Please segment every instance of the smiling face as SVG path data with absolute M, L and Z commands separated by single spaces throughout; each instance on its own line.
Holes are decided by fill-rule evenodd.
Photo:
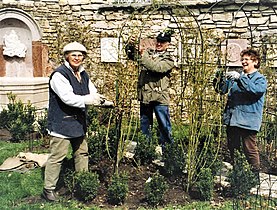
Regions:
M 83 53 L 79 51 L 73 51 L 69 52 L 66 56 L 66 60 L 67 60 L 74 71 L 78 70 L 79 66 L 82 64 L 84 57 Z
M 258 61 L 249 55 L 247 54 L 246 54 L 242 56 L 241 61 L 244 73 L 251 73 L 255 71 L 256 71 L 256 67 L 258 63 Z
M 160 52 L 164 51 L 168 48 L 169 44 L 169 42 L 161 42 L 157 41 L 156 44 L 156 51 Z

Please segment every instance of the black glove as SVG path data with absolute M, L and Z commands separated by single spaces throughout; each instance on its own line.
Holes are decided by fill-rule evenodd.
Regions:
M 134 46 L 135 45 L 129 44 L 127 44 L 125 48 L 125 52 L 127 56 L 129 59 L 134 61 L 135 59 L 136 50 Z
M 220 84 L 224 79 L 225 78 L 222 70 L 218 70 L 214 73 L 213 80 L 212 79 L 213 86 L 214 88 L 217 93 L 219 92 L 219 86 Z

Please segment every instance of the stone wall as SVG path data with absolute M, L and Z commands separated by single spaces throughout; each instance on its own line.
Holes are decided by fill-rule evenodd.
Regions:
M 73 29 L 67 33 L 74 37 L 74 24 L 79 31 L 81 25 L 87 31 L 76 33 L 76 40 L 88 40 L 85 45 L 89 50 L 88 69 L 91 73 L 93 80 L 101 91 L 106 93 L 114 99 L 114 81 L 108 81 L 112 76 L 113 80 L 117 76 L 115 72 L 111 72 L 111 68 L 116 68 L 117 63 L 101 62 L 101 42 L 102 38 L 118 38 L 125 41 L 130 35 L 137 34 L 142 36 L 154 37 L 161 30 L 168 28 L 172 28 L 177 32 L 173 43 L 172 53 L 177 57 L 179 53 L 178 42 L 182 39 L 182 35 L 189 36 L 189 25 L 200 34 L 202 31 L 211 30 L 220 40 L 246 40 L 248 45 L 259 47 L 270 39 L 271 45 L 276 37 L 277 21 L 276 11 L 277 7 L 277 1 L 271 0 L 251 0 L 246 2 L 242 0 L 224 0 L 219 2 L 211 1 L 185 1 L 167 1 L 168 4 L 160 4 L 152 6 L 146 0 L 145 3 L 129 3 L 119 4 L 113 2 L 123 2 L 109 0 L 105 1 L 101 0 L 46 0 L 24 1 L 4 0 L 0 2 L 0 9 L 10 8 L 14 8 L 18 9 L 32 17 L 40 29 L 42 34 L 40 42 L 45 46 L 43 55 L 37 56 L 43 60 L 42 56 L 47 57 L 45 49 L 48 49 L 49 59 L 48 64 L 44 63 L 47 75 L 51 74 L 51 67 L 49 70 L 48 65 L 54 67 L 60 64 L 61 50 L 69 38 L 61 35 L 62 31 L 70 26 Z M 245 42 L 235 42 L 233 46 L 241 48 L 240 44 Z M 43 73 L 38 73 L 37 76 L 46 75 Z M 85 38 L 80 38 L 84 34 Z M 135 78 L 137 75 L 131 75 Z M 178 32 L 184 32 L 184 34 Z
M 55 47 L 53 43 L 58 39 L 57 28 L 64 19 L 72 20 L 85 25 L 90 25 L 91 33 L 99 43 L 94 47 L 97 49 L 91 49 L 91 52 L 97 53 L 90 56 L 98 63 L 100 58 L 100 38 L 106 36 L 117 36 L 126 20 L 130 19 L 133 11 L 145 7 L 150 4 L 117 4 L 113 3 L 109 0 L 105 1 L 101 0 L 49 0 L 23 1 L 5 0 L 0 2 L 0 9 L 7 8 L 15 8 L 20 9 L 30 15 L 37 23 L 42 33 L 42 43 L 48 46 L 50 51 L 55 51 Z M 259 44 L 260 38 L 267 35 L 273 36 L 276 34 L 277 22 L 276 10 L 277 6 L 277 1 L 263 1 L 253 0 L 248 3 L 244 3 L 245 1 L 238 0 L 234 1 L 223 1 L 215 3 L 212 1 L 183 1 L 177 4 L 179 9 L 188 11 L 193 19 L 194 24 L 198 24 L 200 30 L 205 29 L 216 29 L 227 38 L 244 38 L 250 40 L 251 44 Z M 159 15 L 156 19 L 160 18 L 167 21 L 168 25 L 174 26 L 172 19 L 169 15 Z M 161 9 L 164 10 L 172 10 L 173 6 Z M 158 26 L 164 21 L 156 21 Z M 173 16 L 178 16 L 176 15 L 173 10 Z
M 42 31 L 42 42 L 47 45 L 52 51 L 52 45 L 57 38 L 57 26 L 66 18 L 70 20 L 78 21 L 82 24 L 91 24 L 93 32 L 93 36 L 100 37 L 105 31 L 108 36 L 118 34 L 125 20 L 130 18 L 131 12 L 138 8 L 144 6 L 137 4 L 112 4 L 111 1 L 93 0 L 52 0 L 30 1 L 21 1 L 5 0 L 0 3 L 0 9 L 7 8 L 18 8 L 31 15 Z M 201 1 L 180 1 L 179 5 L 184 7 L 183 10 L 188 10 L 192 16 L 201 28 L 220 29 L 227 37 L 238 38 L 244 38 L 249 39 L 275 33 L 277 26 L 277 17 L 275 13 L 277 2 L 273 1 L 248 1 L 251 3 L 243 4 L 244 1 L 224 1 L 217 3 L 201 3 Z M 159 16 L 158 18 L 168 19 L 168 16 Z M 99 50 L 91 50 L 95 52 L 99 52 Z M 91 56 L 95 58 L 100 56 Z

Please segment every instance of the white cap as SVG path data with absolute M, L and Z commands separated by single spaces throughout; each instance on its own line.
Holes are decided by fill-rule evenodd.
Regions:
M 73 42 L 68 44 L 64 46 L 63 50 L 64 54 L 65 52 L 74 51 L 79 51 L 85 53 L 87 53 L 87 50 L 84 45 L 81 44 L 75 41 Z

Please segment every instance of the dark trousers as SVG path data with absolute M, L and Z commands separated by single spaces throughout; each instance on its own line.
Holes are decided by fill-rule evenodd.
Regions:
M 157 103 L 145 104 L 141 103 L 140 106 L 140 126 L 142 133 L 150 137 L 151 135 L 151 129 L 153 125 L 153 114 L 154 112 L 158 123 L 160 136 L 159 137 L 159 142 L 163 147 L 167 143 L 172 143 L 172 136 L 171 138 L 172 129 L 170 120 L 169 109 L 167 105 L 162 105 Z
M 241 145 L 243 150 L 243 151 L 249 163 L 254 171 L 259 171 L 260 169 L 260 161 L 259 152 L 256 141 L 257 131 L 250 130 L 244 129 L 237 127 L 231 126 L 227 126 L 227 137 L 228 149 L 229 149 L 232 161 L 234 161 L 234 151 L 237 150 L 241 151 Z

